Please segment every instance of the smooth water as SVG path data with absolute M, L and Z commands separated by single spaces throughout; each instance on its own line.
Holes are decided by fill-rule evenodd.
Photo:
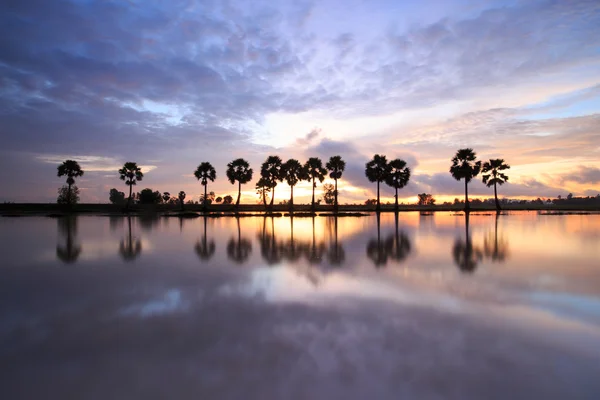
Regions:
M 201 218 L 190 220 L 161 217 L 0 218 L 1 275 L 0 280 L 0 398 L 115 399 L 191 398 L 198 399 L 443 399 L 491 398 L 532 399 L 600 399 L 600 215 L 544 215 L 525 213 L 490 214 L 406 213 L 364 217 L 268 218 Z

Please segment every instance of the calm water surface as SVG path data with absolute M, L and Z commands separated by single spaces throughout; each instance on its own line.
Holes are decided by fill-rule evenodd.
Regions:
M 484 214 L 434 214 L 404 213 L 356 218 L 200 218 L 196 219 L 81 216 L 55 219 L 38 217 L 0 219 L 1 278 L 0 286 L 0 398 L 113 399 L 193 398 L 198 399 L 443 399 L 493 398 L 504 399 L 600 399 L 600 215 L 540 215 L 536 213 Z

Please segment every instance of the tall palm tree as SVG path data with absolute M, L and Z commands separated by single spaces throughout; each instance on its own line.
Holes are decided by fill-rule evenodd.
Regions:
M 294 187 L 299 181 L 308 179 L 307 178 L 306 172 L 302 165 L 298 160 L 294 159 L 290 159 L 282 165 L 282 173 L 283 177 L 286 181 L 290 187 L 291 191 L 290 205 L 290 209 L 293 209 L 293 191 Z
M 389 170 L 385 181 L 387 185 L 395 189 L 395 210 L 398 211 L 398 189 L 402 189 L 408 184 L 410 177 L 411 172 L 407 165 L 405 161 L 401 159 L 395 159 L 390 161 L 388 165 Z
M 68 186 L 67 200 L 67 204 L 70 206 L 72 204 L 71 193 L 71 187 L 75 182 L 75 178 L 79 177 L 84 175 L 84 172 L 81 168 L 77 161 L 71 160 L 67 160 L 57 167 L 58 172 L 57 175 L 58 177 L 67 176 L 66 182 Z
M 483 183 L 489 187 L 494 186 L 494 192 L 496 208 L 498 211 L 501 210 L 500 204 L 498 200 L 497 191 L 497 185 L 502 185 L 508 181 L 508 176 L 499 171 L 510 169 L 510 166 L 504 162 L 504 159 L 491 159 L 483 164 L 482 173 L 483 171 Z
M 231 184 L 235 184 L 236 180 L 238 183 L 238 195 L 236 203 L 236 209 L 240 208 L 239 207 L 241 195 L 241 185 L 247 183 L 251 181 L 253 176 L 253 169 L 250 167 L 248 162 L 242 158 L 239 158 L 234 160 L 227 164 L 227 169 L 226 173 L 227 177 Z
M 380 182 L 382 182 L 387 178 L 389 171 L 389 166 L 385 155 L 375 154 L 372 160 L 367 163 L 365 171 L 366 176 L 370 182 L 377 182 L 377 203 L 376 210 L 380 212 Z
M 452 165 L 450 168 L 450 172 L 455 179 L 459 181 L 464 178 L 465 186 L 465 210 L 469 210 L 468 189 L 468 184 L 472 179 L 478 175 L 481 169 L 481 161 L 477 161 L 475 152 L 470 148 L 465 148 L 463 149 L 459 149 L 452 160 Z
M 344 160 L 338 155 L 336 156 L 332 156 L 326 164 L 326 169 L 330 171 L 329 177 L 333 179 L 335 183 L 334 196 L 334 211 L 338 211 L 338 179 L 342 178 L 342 173 L 344 172 L 346 164 Z
M 323 167 L 321 159 L 316 157 L 312 157 L 307 160 L 304 166 L 305 172 L 307 176 L 307 180 L 312 182 L 312 195 L 311 208 L 313 212 L 315 208 L 315 195 L 316 181 L 323 182 L 324 179 L 327 172 L 327 170 Z
M 274 203 L 274 192 L 277 185 L 277 181 L 283 181 L 282 170 L 282 159 L 278 156 L 269 156 L 261 166 L 261 177 L 265 179 L 269 184 L 269 188 L 272 189 L 270 206 L 272 207 Z
M 128 211 L 131 202 L 132 194 L 132 186 L 136 185 L 137 181 L 141 181 L 143 177 L 143 174 L 140 167 L 137 166 L 137 163 L 133 162 L 126 162 L 123 166 L 118 172 L 120 175 L 120 179 L 124 181 L 129 187 L 129 195 L 126 207 Z
M 201 183 L 204 187 L 204 198 L 203 205 L 206 209 L 207 201 L 207 189 L 208 181 L 214 182 L 216 178 L 216 172 L 213 166 L 208 162 L 202 162 L 197 168 L 194 173 L 194 175 Z

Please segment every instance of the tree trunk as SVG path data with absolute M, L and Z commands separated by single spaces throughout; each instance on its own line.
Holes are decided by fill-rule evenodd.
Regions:
M 500 204 L 498 200 L 497 193 L 497 185 L 495 181 L 494 184 L 494 188 L 495 202 L 497 211 L 500 211 L 501 209 Z
M 398 211 L 398 189 L 396 186 L 395 191 L 395 211 Z
M 291 191 L 291 195 L 289 207 L 291 211 L 293 208 L 293 185 L 290 185 Z
M 68 188 L 67 199 L 67 203 L 70 208 L 71 204 L 71 183 L 68 183 Z
M 184 211 L 184 200 L 182 199 L 180 199 L 180 204 L 181 202 L 180 207 L 181 205 L 181 211 Z
M 236 203 L 236 208 L 239 208 L 241 195 L 241 181 L 239 181 L 238 184 L 238 197 Z
M 205 184 L 204 187 L 204 195 L 203 208 L 206 212 L 207 204 L 207 184 Z
M 315 207 L 315 188 L 316 186 L 315 177 L 313 174 L 312 179 L 312 196 L 311 209 L 314 213 Z
M 262 195 L 263 203 L 266 209 L 267 204 L 266 201 L 266 189 L 264 187 L 260 190 L 262 190 Z
M 380 183 L 381 182 L 377 181 L 377 200 L 376 211 L 380 211 Z
M 468 195 L 468 182 L 466 178 L 465 179 L 465 210 L 469 210 L 470 209 Z
M 270 202 L 270 206 L 272 210 L 272 208 L 274 203 L 274 199 L 275 185 L 273 185 L 272 190 L 272 197 Z M 274 183 L 273 181 L 272 183 Z
M 129 195 L 126 207 L 126 210 L 129 210 L 132 194 L 132 182 L 128 182 L 130 188 Z
M 338 213 L 337 212 L 339 207 L 338 206 L 338 194 L 337 189 L 338 191 L 338 185 L 337 178 L 333 181 L 335 181 L 334 201 L 334 212 Z

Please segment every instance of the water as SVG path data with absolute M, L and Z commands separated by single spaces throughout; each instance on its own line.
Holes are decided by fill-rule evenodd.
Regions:
M 80 216 L 76 218 L 0 218 L 1 277 L 0 282 L 0 398 L 115 399 L 150 398 L 363 399 L 567 398 L 600 399 L 600 215 L 541 215 L 524 212 L 505 215 L 485 214 L 433 214 L 406 213 L 354 218 L 201 218 L 195 219 Z

